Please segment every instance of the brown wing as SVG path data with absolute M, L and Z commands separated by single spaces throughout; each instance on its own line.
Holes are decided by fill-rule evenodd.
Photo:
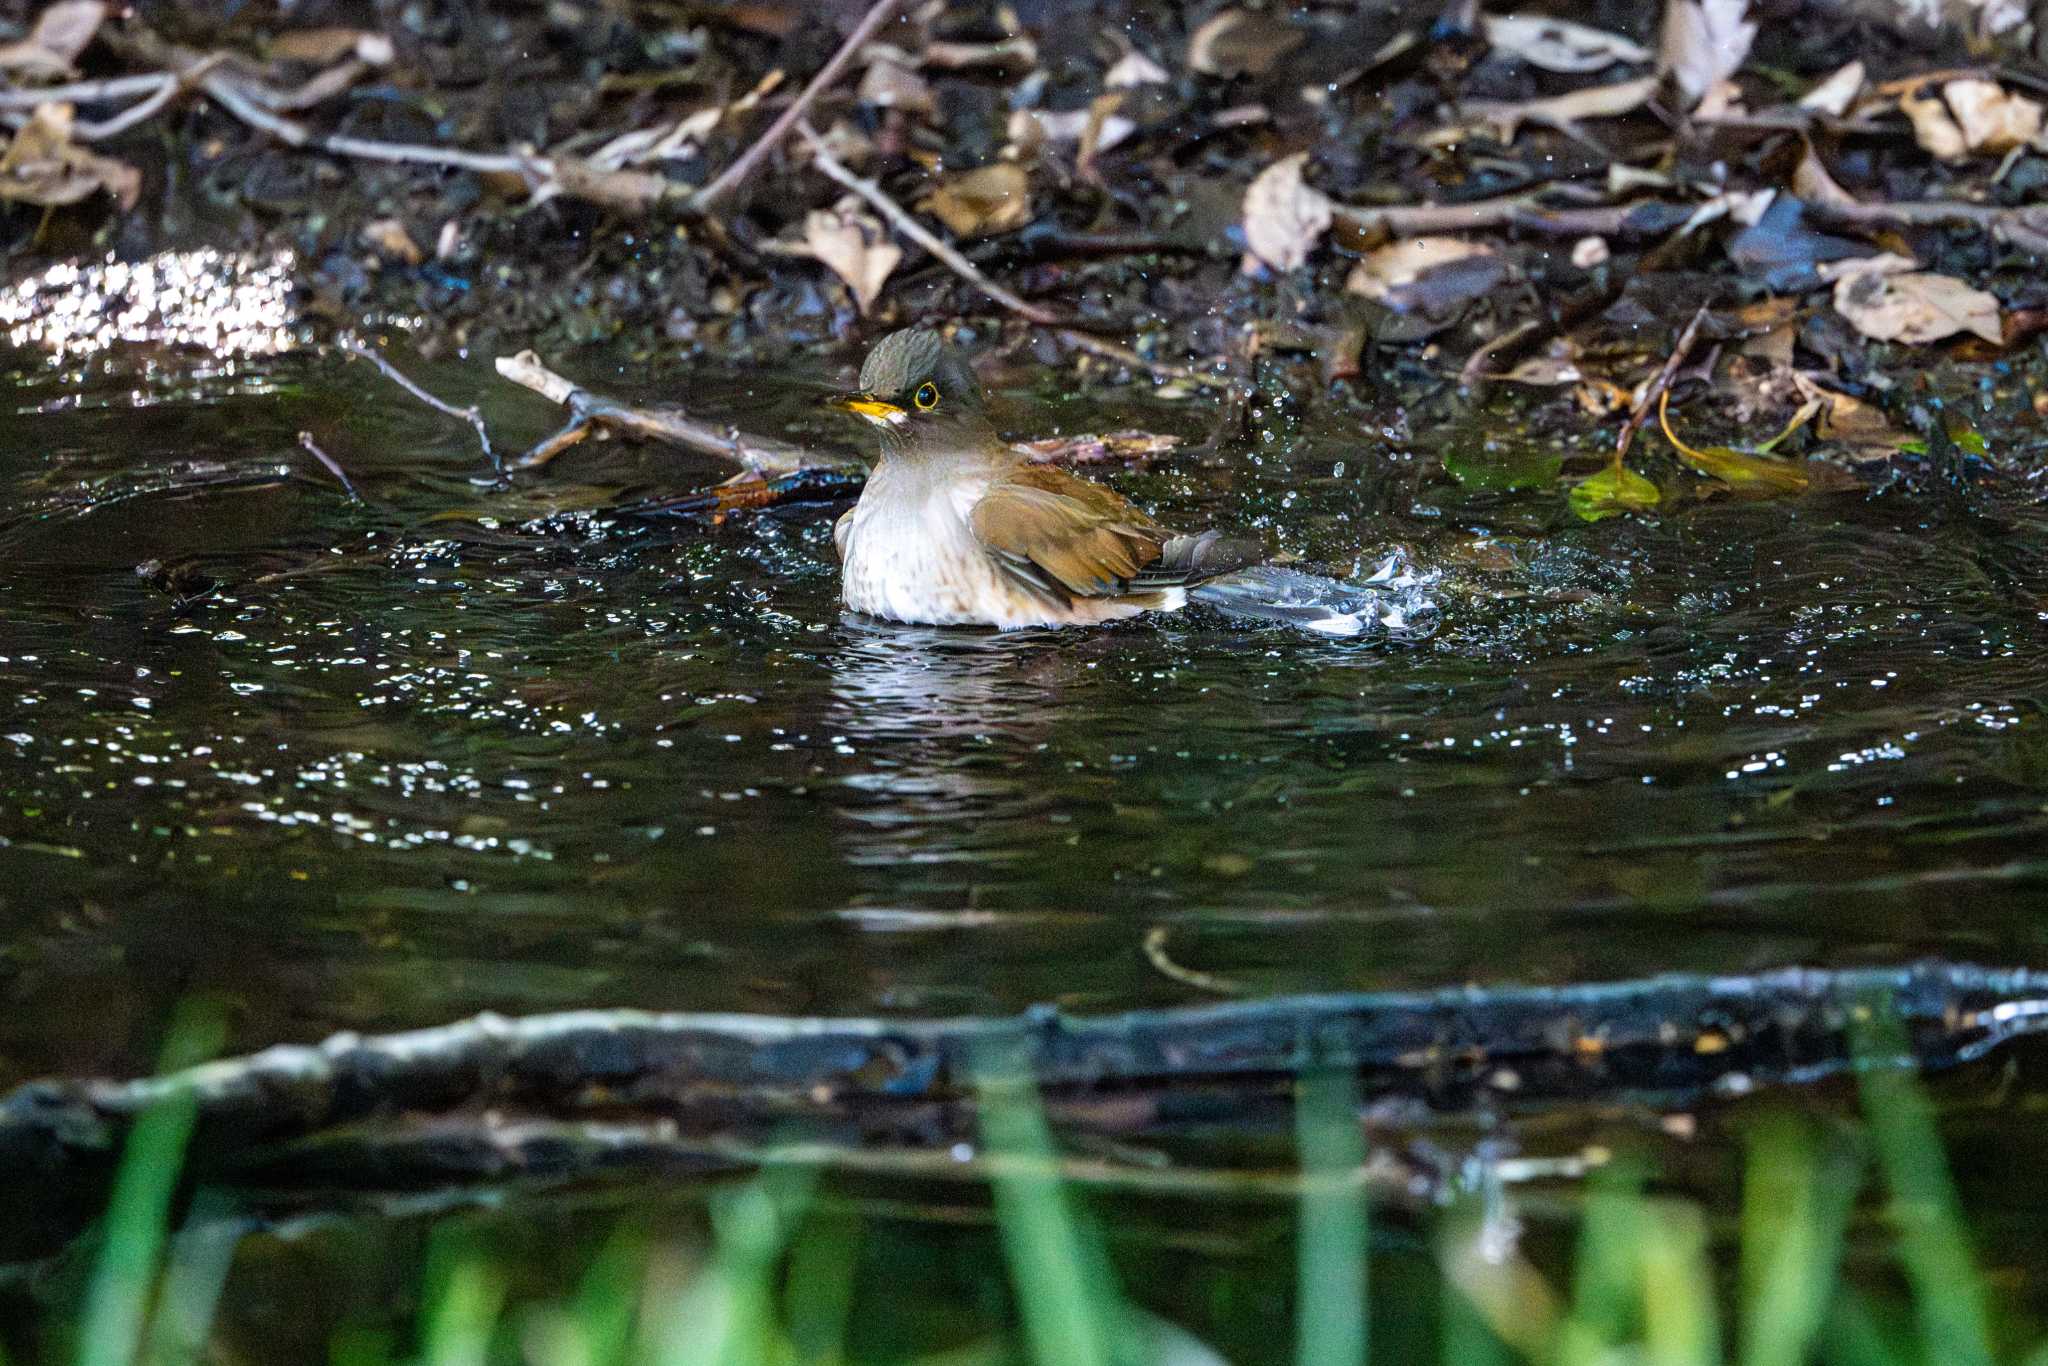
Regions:
M 1110 489 L 1053 467 L 1026 466 L 996 482 L 974 506 L 969 517 L 975 534 L 1001 569 L 1032 590 L 1058 597 L 1111 597 L 1128 591 L 1158 560 L 1171 534 Z

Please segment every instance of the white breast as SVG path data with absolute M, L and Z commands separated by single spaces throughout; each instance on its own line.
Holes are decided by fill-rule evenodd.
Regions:
M 887 459 L 874 470 L 858 504 L 848 517 L 841 546 L 843 602 L 853 610 L 897 621 L 941 625 L 973 624 L 1008 628 L 1104 621 L 1132 615 L 1153 604 L 1102 599 L 1061 605 L 1031 593 L 999 570 L 973 535 L 968 516 L 988 485 L 986 472 L 951 473 Z

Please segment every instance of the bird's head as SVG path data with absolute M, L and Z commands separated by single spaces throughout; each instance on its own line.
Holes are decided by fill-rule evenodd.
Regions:
M 931 329 L 904 329 L 878 340 L 865 357 L 857 391 L 830 396 L 829 405 L 860 417 L 881 430 L 884 456 L 901 454 L 946 455 L 978 452 L 996 438 L 987 418 L 980 386 L 966 362 Z

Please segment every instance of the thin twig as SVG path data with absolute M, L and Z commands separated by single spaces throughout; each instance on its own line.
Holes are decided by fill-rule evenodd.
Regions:
M 515 462 L 521 469 L 543 466 L 562 451 L 586 438 L 593 429 L 605 428 L 653 438 L 728 459 L 754 473 L 770 478 L 812 469 L 845 467 L 853 463 L 844 457 L 813 451 L 778 439 L 751 435 L 730 427 L 719 428 L 697 420 L 676 408 L 638 408 L 595 394 L 549 368 L 531 349 L 494 361 L 499 375 L 568 408 L 571 415 L 565 426 L 530 449 Z
M 109 138 L 152 117 L 181 93 L 184 83 L 176 76 L 167 73 L 158 78 L 159 83 L 155 92 L 119 113 L 101 122 L 74 124 L 70 134 L 75 141 L 89 142 Z
M 1166 947 L 1170 931 L 1167 925 L 1155 925 L 1146 932 L 1142 942 L 1143 951 L 1148 961 L 1159 972 L 1171 979 L 1215 994 L 1235 996 L 1244 994 L 1245 988 L 1232 979 L 1185 967 L 1173 961 L 1167 953 Z
M 830 86 L 861 49 L 898 10 L 902 0 L 877 0 L 830 59 L 761 136 L 713 180 L 693 194 L 687 204 L 691 212 L 702 213 L 740 183 L 783 140 L 820 93 Z
M 809 122 L 800 118 L 795 126 L 813 151 L 814 163 L 818 169 L 868 203 L 902 233 L 995 302 L 1036 324 L 1059 327 L 1065 325 L 1057 315 L 1020 297 L 991 280 L 958 251 L 921 224 L 872 181 L 860 178 L 835 157 Z
M 309 431 L 298 432 L 299 445 L 318 460 L 338 480 L 353 502 L 363 502 L 361 496 L 343 467 L 318 445 Z
M 457 408 L 422 388 L 398 370 L 374 350 L 352 337 L 342 337 L 337 344 L 347 353 L 368 360 L 386 377 L 423 403 L 444 414 L 466 422 L 474 429 L 485 457 L 500 478 L 505 474 L 504 464 L 491 444 L 486 426 L 478 408 L 473 404 L 465 408 Z
M 153 93 L 168 73 L 157 73 L 45 87 L 30 90 L 0 89 L 0 108 L 15 109 L 33 108 L 47 103 L 60 102 L 76 104 L 105 103 Z
M 1702 304 L 1682 331 L 1665 363 L 1633 409 L 1618 438 L 1613 458 L 1614 465 L 1619 466 L 1624 459 L 1635 437 L 1668 388 L 1691 349 L 1709 312 L 1708 305 Z

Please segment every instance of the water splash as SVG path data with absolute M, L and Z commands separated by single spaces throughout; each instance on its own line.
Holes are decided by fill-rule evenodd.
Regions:
M 1396 546 L 1361 579 L 1344 581 L 1278 565 L 1260 566 L 1215 580 L 1192 591 L 1190 598 L 1236 616 L 1283 622 L 1307 631 L 1336 638 L 1378 637 L 1406 640 L 1424 639 L 1435 630 L 1440 615 L 1434 594 L 1440 576 L 1437 571 L 1419 569 L 1405 550 Z

